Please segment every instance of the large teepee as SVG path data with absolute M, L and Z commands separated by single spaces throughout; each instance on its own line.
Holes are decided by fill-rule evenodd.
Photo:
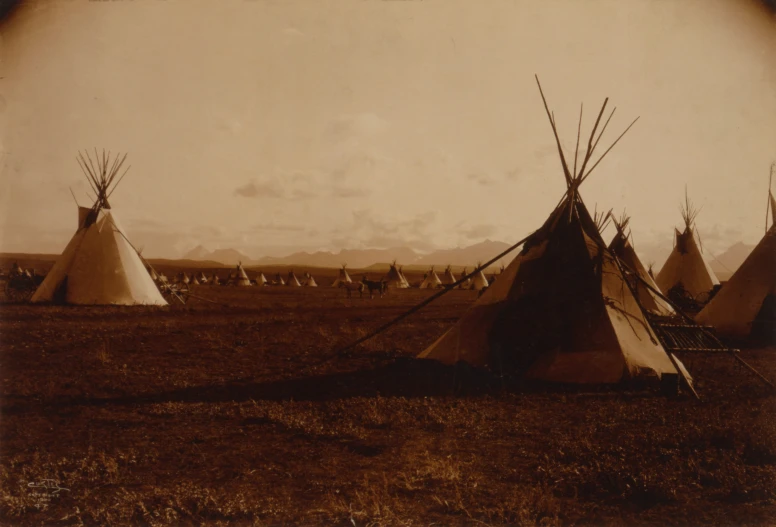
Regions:
M 609 246 L 609 250 L 617 256 L 624 265 L 634 273 L 631 286 L 636 292 L 638 300 L 645 309 L 655 314 L 663 316 L 669 316 L 674 314 L 673 308 L 654 291 L 660 290 L 638 257 L 632 245 L 626 232 L 630 219 L 623 213 L 620 219 L 613 222 L 616 228 L 616 234 Z
M 720 335 L 737 338 L 753 337 L 768 344 L 776 344 L 776 201 L 771 194 L 770 199 L 774 223 L 743 263 L 695 318 L 699 323 L 713 326 Z
M 529 237 L 522 250 L 499 277 L 452 328 L 419 356 L 453 364 L 461 360 L 479 366 L 487 365 L 500 371 L 513 371 L 526 377 L 550 381 L 576 383 L 616 383 L 634 378 L 659 378 L 665 374 L 679 374 L 674 357 L 667 354 L 635 299 L 620 263 L 604 242 L 579 193 L 579 186 L 598 164 L 588 165 L 600 137 L 594 137 L 606 105 L 606 101 L 592 131 L 580 169 L 572 171 L 566 162 L 551 112 L 547 111 L 555 136 L 567 186 L 565 196 L 540 229 Z
M 428 288 L 434 289 L 442 287 L 442 283 L 440 279 L 436 273 L 433 266 L 426 274 L 424 278 L 419 287 L 419 288 L 423 289 Z
M 97 198 L 91 208 L 79 207 L 77 231 L 32 297 L 32 302 L 51 302 L 71 304 L 118 304 L 125 305 L 142 304 L 163 305 L 167 304 L 149 274 L 140 256 L 126 236 L 108 201 L 114 190 L 129 169 L 129 167 L 118 177 L 126 158 L 118 155 L 111 160 L 110 154 L 103 151 L 101 155 L 95 150 L 96 159 L 92 159 L 89 154 L 79 154 L 77 160 Z
M 340 283 L 352 283 L 351 278 L 347 272 L 346 268 L 346 264 L 342 264 L 342 267 L 339 272 L 337 279 L 332 283 L 332 287 L 339 287 Z
M 695 239 L 695 219 L 699 210 L 694 208 L 687 195 L 681 211 L 685 226 L 684 232 L 680 232 L 675 229 L 675 244 L 672 252 L 658 274 L 655 280 L 661 291 L 667 295 L 675 287 L 679 286 L 686 292 L 696 299 L 702 294 L 710 292 L 719 281 L 708 263 L 703 256 L 701 249 Z
M 408 288 L 409 284 L 399 270 L 396 265 L 396 261 L 393 261 L 389 269 L 386 279 L 387 287 L 392 288 Z

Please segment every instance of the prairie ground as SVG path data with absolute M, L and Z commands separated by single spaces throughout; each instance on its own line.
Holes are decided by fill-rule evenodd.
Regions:
M 338 289 L 238 288 L 200 286 L 193 293 L 206 299 L 166 308 L 0 305 L 0 385 L 2 420 L 0 431 L 0 519 L 11 525 L 226 525 L 776 525 L 776 399 L 748 372 L 727 356 L 682 356 L 704 401 L 611 389 L 530 391 L 513 387 L 486 373 L 445 367 L 411 358 L 451 326 L 477 296 L 473 291 L 454 291 L 385 333 L 344 355 L 334 351 L 433 293 L 419 290 L 392 291 L 385 299 L 348 299 Z M 768 378 L 776 378 L 776 350 L 744 350 L 741 355 Z

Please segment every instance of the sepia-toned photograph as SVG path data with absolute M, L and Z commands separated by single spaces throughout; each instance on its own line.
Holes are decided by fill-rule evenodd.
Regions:
M 0 524 L 12 526 L 726 526 L 773 527 L 776 518 L 776 0 L 0 0 Z

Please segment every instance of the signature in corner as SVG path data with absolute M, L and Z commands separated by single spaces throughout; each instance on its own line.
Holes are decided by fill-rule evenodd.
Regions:
M 45 489 L 48 493 L 56 495 L 63 491 L 71 491 L 67 488 L 60 487 L 56 480 L 48 479 L 44 479 L 37 482 L 29 482 L 27 486 L 30 488 Z

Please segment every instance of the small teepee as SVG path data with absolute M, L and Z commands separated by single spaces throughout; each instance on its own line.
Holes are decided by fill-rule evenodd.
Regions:
M 264 286 L 268 285 L 268 281 L 263 273 L 264 272 L 259 271 L 259 272 L 256 279 L 256 284 L 259 286 Z
M 95 148 L 96 159 L 92 160 L 89 154 L 78 154 L 77 160 L 97 198 L 91 208 L 79 207 L 77 231 L 59 258 L 31 298 L 31 302 L 51 302 L 69 304 L 109 304 L 132 305 L 137 304 L 168 305 L 147 270 L 141 257 L 127 238 L 108 200 L 130 167 L 118 177 L 126 159 L 126 154 L 111 159 L 110 153 L 98 154 Z
M 457 323 L 419 356 L 452 364 L 463 361 L 476 366 L 488 366 L 503 372 L 514 372 L 522 377 L 552 382 L 593 384 L 618 383 L 638 378 L 658 380 L 664 375 L 682 375 L 683 366 L 662 347 L 645 313 L 640 309 L 617 258 L 607 247 L 579 192 L 579 187 L 609 150 L 592 167 L 588 165 L 600 137 L 596 132 L 607 103 L 603 106 L 592 132 L 579 171 L 575 158 L 573 171 L 566 161 L 552 115 L 545 102 L 547 115 L 555 136 L 567 187 L 565 195 L 543 225 L 528 238 L 520 252 L 493 285 L 487 289 Z
M 304 286 L 309 287 L 317 287 L 317 284 L 315 280 L 310 273 L 306 272 L 305 275 L 305 279 Z
M 442 283 L 445 287 L 449 287 L 453 285 L 457 280 L 453 274 L 452 270 L 450 265 L 448 265 L 445 270 L 444 275 L 443 273 Z
M 489 286 L 489 282 L 480 268 L 482 263 L 478 262 L 477 267 L 479 269 L 469 281 L 470 285 L 469 286 L 470 289 L 479 291 L 484 289 Z
M 286 284 L 287 286 L 296 287 L 301 287 L 301 284 L 295 275 L 293 271 L 294 270 L 290 270 L 287 277 Z
M 704 257 L 700 248 L 695 239 L 695 220 L 700 210 L 695 208 L 686 193 L 685 200 L 681 210 L 685 226 L 684 232 L 675 231 L 675 244 L 672 252 L 656 277 L 656 282 L 662 292 L 667 296 L 673 288 L 678 286 L 694 298 L 698 298 L 701 294 L 710 292 L 719 282 L 714 272 Z
M 430 270 L 426 273 L 425 277 L 418 288 L 425 289 L 429 288 L 434 289 L 442 287 L 442 282 L 439 277 L 436 273 L 433 266 L 432 266 Z
M 742 339 L 750 337 L 767 345 L 776 345 L 776 201 L 771 194 L 770 199 L 773 217 L 773 223 L 764 236 L 743 263 L 704 308 L 696 315 L 696 321 L 702 324 L 713 326 L 720 335 Z
M 343 263 L 338 275 L 337 279 L 332 283 L 332 287 L 339 287 L 340 283 L 352 283 L 352 280 L 348 273 L 346 269 L 346 264 Z
M 232 281 L 232 285 L 237 286 L 250 286 L 251 283 L 240 261 L 235 270 L 235 275 Z
M 460 289 L 471 289 L 472 285 L 472 281 L 471 278 L 469 278 L 462 282 L 458 287 Z M 468 275 L 467 268 L 464 268 L 461 274 L 460 279 L 462 279 Z
M 626 267 L 636 274 L 630 285 L 636 290 L 638 300 L 645 309 L 653 313 L 664 316 L 674 315 L 674 309 L 652 290 L 659 290 L 652 277 L 642 264 L 629 240 L 626 230 L 630 220 L 623 211 L 622 217 L 614 222 L 617 232 L 608 249 L 617 256 Z
M 386 277 L 387 287 L 392 288 L 408 288 L 409 284 L 408 283 L 399 270 L 396 265 L 395 259 L 391 264 L 388 272 Z
M 206 284 L 208 283 L 208 279 L 206 276 L 204 272 L 200 272 L 199 277 L 198 275 L 198 280 L 200 284 Z
M 209 281 L 210 284 L 213 285 L 220 285 L 221 283 L 220 279 L 216 273 L 214 272 L 211 277 Z

